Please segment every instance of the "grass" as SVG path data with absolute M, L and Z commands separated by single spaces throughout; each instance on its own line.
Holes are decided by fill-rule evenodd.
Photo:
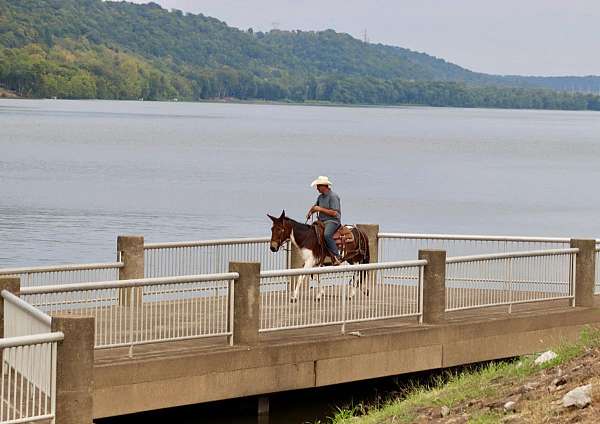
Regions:
M 411 423 L 419 416 L 419 412 L 426 408 L 446 406 L 450 408 L 469 400 L 499 396 L 502 384 L 508 380 L 518 383 L 523 381 L 529 376 L 543 369 L 551 368 L 569 361 L 579 356 L 591 348 L 600 347 L 600 331 L 587 327 L 582 330 L 577 343 L 562 343 L 553 350 L 558 356 L 552 360 L 540 365 L 534 365 L 534 355 L 527 355 L 510 362 L 492 362 L 482 366 L 474 366 L 460 372 L 447 371 L 439 376 L 430 385 L 417 385 L 408 388 L 406 396 L 402 399 L 391 401 L 375 409 L 369 408 L 369 414 L 363 415 L 365 408 L 361 405 L 341 410 L 327 422 L 331 424 L 360 424 Z M 500 422 L 501 415 L 492 411 L 484 411 L 471 417 L 469 422 L 483 424 Z

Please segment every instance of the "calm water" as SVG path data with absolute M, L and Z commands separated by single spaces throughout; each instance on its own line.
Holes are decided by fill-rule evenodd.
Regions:
M 300 219 L 317 195 L 308 185 L 318 175 L 329 175 L 342 199 L 345 223 L 379 223 L 383 231 L 468 233 L 600 237 L 598 182 L 600 178 L 600 113 L 411 108 L 352 108 L 252 105 L 82 101 L 28 101 L 0 100 L 0 267 L 113 260 L 117 234 L 143 234 L 148 241 L 170 241 L 267 235 L 270 225 L 265 213 L 278 214 L 284 207 L 290 216 Z M 270 424 L 299 423 L 325 417 L 338 406 L 373 398 L 383 385 L 367 383 L 347 389 L 334 388 L 274 397 Z M 166 422 L 189 423 L 204 422 L 245 424 L 254 423 L 255 399 L 152 413 Z M 107 422 L 145 422 L 151 416 L 146 414 Z
M 0 267 L 113 260 L 117 234 L 143 234 L 148 241 L 170 241 L 268 235 L 270 225 L 265 213 L 279 214 L 284 207 L 288 215 L 301 219 L 317 194 L 308 185 L 318 175 L 329 175 L 342 199 L 344 221 L 348 223 L 379 223 L 383 231 L 571 236 L 600 237 L 600 195 L 596 194 L 600 175 L 600 113 L 575 112 L 416 108 L 354 108 L 254 105 L 89 101 L 54 101 L 0 100 Z

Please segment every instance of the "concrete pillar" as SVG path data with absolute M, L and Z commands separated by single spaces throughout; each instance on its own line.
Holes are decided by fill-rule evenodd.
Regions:
M 445 279 L 446 269 L 446 252 L 443 250 L 419 250 L 419 259 L 425 259 L 429 263 L 424 267 L 423 290 L 423 323 L 432 324 L 444 323 L 445 319 L 446 293 Z
M 263 396 L 262 396 L 258 398 L 258 416 L 267 416 L 268 418 L 269 412 L 269 406 L 270 402 L 269 401 L 269 397 Z
M 246 262 L 229 262 L 229 272 L 235 272 L 239 273 L 239 279 L 234 282 L 233 330 L 232 344 L 252 346 L 258 344 L 258 339 L 260 304 L 260 294 L 259 290 L 260 278 L 260 263 Z
M 57 345 L 56 391 L 56 422 L 62 424 L 93 424 L 93 393 L 94 337 L 94 318 L 69 315 L 53 315 L 52 322 L 52 332 L 60 331 L 64 333 L 64 340 Z
M 130 279 L 135 279 L 144 278 L 144 236 L 118 236 L 117 241 L 117 251 L 121 253 L 121 260 L 124 264 L 124 267 L 119 270 L 119 280 Z
M 144 278 L 144 236 L 118 236 L 117 241 L 117 251 L 120 252 L 121 260 L 125 265 L 119 269 L 119 280 L 136 279 Z M 119 304 L 125 306 L 130 305 L 131 300 L 130 296 L 134 296 L 134 301 L 141 302 L 142 294 L 142 288 L 131 288 L 129 289 L 121 289 L 119 292 Z
M 369 248 L 370 258 L 369 263 L 375 263 L 379 262 L 378 248 L 378 244 L 379 224 L 357 224 L 356 226 L 367 234 L 369 241 Z
M 576 257 L 576 274 L 575 299 L 574 306 L 594 307 L 595 270 L 596 252 L 595 253 L 596 243 L 594 239 L 571 239 L 570 246 L 573 248 L 578 248 L 579 252 Z
M 20 277 L 8 276 L 10 277 L 0 277 L 0 293 L 2 290 L 6 290 L 16 295 L 18 295 L 20 288 Z M 4 329 L 4 298 L 0 295 L 0 335 L 5 338 Z

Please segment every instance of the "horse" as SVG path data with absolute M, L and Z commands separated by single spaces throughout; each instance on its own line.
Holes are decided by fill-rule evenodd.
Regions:
M 284 210 L 279 218 L 267 214 L 273 223 L 271 230 L 270 251 L 278 252 L 281 246 L 290 241 L 298 248 L 302 259 L 304 269 L 324 265 L 327 258 L 331 259 L 331 254 L 325 244 L 323 233 L 323 227 L 316 223 L 312 225 L 303 224 L 285 216 Z M 334 235 L 342 256 L 342 261 L 351 264 L 362 264 L 369 263 L 369 243 L 368 236 L 357 227 L 341 226 Z M 306 282 L 308 287 L 308 276 L 303 276 L 297 279 L 290 298 L 291 303 L 297 301 L 300 287 L 302 282 Z M 360 283 L 362 275 L 359 275 L 358 280 L 352 279 L 350 298 L 355 295 L 355 286 Z M 317 300 L 320 300 L 323 293 L 320 286 L 320 279 L 317 277 L 318 287 Z M 364 292 L 368 295 L 368 291 Z

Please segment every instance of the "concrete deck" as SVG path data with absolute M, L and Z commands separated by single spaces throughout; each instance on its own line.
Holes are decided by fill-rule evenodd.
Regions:
M 348 325 L 346 335 L 340 334 L 340 325 L 265 333 L 261 333 L 257 344 L 252 346 L 228 346 L 224 337 L 135 346 L 133 358 L 128 358 L 128 348 L 118 348 L 95 351 L 93 409 L 96 418 L 223 399 L 297 389 L 315 387 L 509 357 L 543 350 L 564 340 L 574 340 L 585 325 L 600 326 L 600 309 L 568 306 L 568 300 L 513 306 L 512 314 L 507 314 L 507 306 L 449 313 L 445 324 L 424 326 L 413 319 L 382 320 Z
M 187 299 L 154 301 L 145 300 L 131 308 L 126 301 L 124 305 L 118 305 L 118 299 L 111 299 L 103 305 L 82 308 L 77 302 L 72 312 L 78 315 L 94 317 L 96 321 L 95 339 L 98 346 L 128 344 L 131 339 L 136 343 L 163 339 L 191 337 L 214 334 L 225 334 L 228 330 L 229 302 L 226 289 L 221 286 L 221 293 L 210 296 L 199 296 L 191 290 Z M 414 315 L 418 309 L 419 294 L 416 286 L 377 285 L 368 285 L 368 296 L 359 288 L 350 301 L 346 293 L 333 286 L 325 287 L 319 301 L 315 300 L 319 292 L 316 287 L 300 292 L 300 301 L 291 304 L 289 292 L 285 290 L 261 294 L 260 327 L 266 329 L 290 326 L 297 326 L 340 321 L 343 310 L 348 321 L 361 320 L 388 315 Z M 457 305 L 467 305 L 485 302 L 507 302 L 511 295 L 507 290 L 466 289 L 450 289 L 446 292 L 453 298 Z M 481 309 L 452 312 L 449 317 L 491 316 L 508 312 L 508 305 Z M 558 295 L 557 293 L 526 291 L 512 292 L 513 301 L 535 298 L 540 299 Z M 553 302 L 546 302 L 512 305 L 515 311 L 544 309 Z M 379 323 L 347 324 L 350 332 L 357 328 L 387 326 L 389 321 L 383 320 Z M 305 329 L 298 332 L 285 330 L 280 332 L 288 338 L 300 333 L 310 338 L 314 331 Z M 197 341 L 197 344 L 223 344 L 225 339 L 218 337 L 216 343 L 212 337 L 210 342 Z M 414 322 L 416 318 L 392 320 L 396 323 Z M 335 334 L 341 327 L 333 325 L 330 330 Z M 141 345 L 134 348 L 136 352 L 146 351 Z M 568 305 L 568 301 L 562 300 L 557 304 Z

